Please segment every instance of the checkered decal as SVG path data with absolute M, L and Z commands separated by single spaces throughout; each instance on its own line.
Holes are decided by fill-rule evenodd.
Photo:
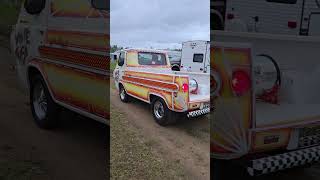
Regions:
M 187 116 L 190 117 L 195 117 L 200 116 L 206 114 L 210 112 L 210 108 L 205 108 L 207 109 L 198 110 L 190 112 L 189 112 Z
M 299 147 L 308 147 L 316 145 L 319 145 L 320 143 L 320 135 L 315 135 L 313 136 L 301 137 L 299 140 Z
M 307 164 L 319 161 L 320 155 L 320 145 L 315 147 L 290 152 L 274 156 L 267 157 L 250 161 L 250 162 L 247 168 L 248 173 L 252 176 L 256 176 L 273 172 L 290 168 Z

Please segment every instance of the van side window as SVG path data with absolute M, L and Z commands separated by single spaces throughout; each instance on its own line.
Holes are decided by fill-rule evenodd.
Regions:
M 268 2 L 278 3 L 289 4 L 296 4 L 297 2 L 297 0 L 265 0 Z
M 25 0 L 24 7 L 27 13 L 31 14 L 32 15 L 40 14 L 45 7 L 46 3 L 46 0 Z
M 203 61 L 204 55 L 202 54 L 194 54 L 193 61 L 194 62 L 202 63 Z
M 119 66 L 123 66 L 123 64 L 124 66 L 125 56 L 124 52 L 121 52 L 119 56 L 118 63 Z

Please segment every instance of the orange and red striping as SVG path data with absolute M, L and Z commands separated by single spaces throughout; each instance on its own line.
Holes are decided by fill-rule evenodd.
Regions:
M 56 61 L 61 61 L 80 65 L 84 65 L 90 67 L 104 70 L 108 70 L 109 68 L 109 60 L 108 62 L 109 57 L 108 56 L 104 56 L 75 51 L 57 48 L 43 46 L 39 48 L 40 55 L 46 58 L 52 59 Z

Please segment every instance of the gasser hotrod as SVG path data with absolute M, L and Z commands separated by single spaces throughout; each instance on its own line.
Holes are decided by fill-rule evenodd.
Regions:
M 240 170 L 247 175 L 256 176 L 290 168 L 312 164 L 320 160 L 320 129 L 319 102 L 314 98 L 308 98 L 312 92 L 311 87 L 315 87 L 316 78 L 313 79 L 313 86 L 301 86 L 303 91 L 308 90 L 307 94 L 298 91 L 297 83 L 304 83 L 307 79 L 303 79 L 302 72 L 309 73 L 310 69 L 306 71 L 302 68 L 302 63 L 296 55 L 289 59 L 281 58 L 276 60 L 265 54 L 253 55 L 258 49 L 249 44 L 226 42 L 212 42 L 211 47 L 212 60 L 211 65 L 211 89 L 214 109 L 211 122 L 211 141 L 212 173 L 217 176 L 227 172 L 228 167 Z M 287 44 L 288 38 L 281 42 L 279 37 L 275 37 L 273 41 L 277 41 L 280 47 L 282 42 Z M 270 47 L 272 53 L 281 52 L 278 47 Z M 308 60 L 311 60 L 311 56 L 307 55 Z M 266 41 L 257 41 L 261 44 Z M 309 46 L 310 52 L 313 46 Z
M 109 111 L 108 96 L 109 84 L 108 67 L 109 63 L 108 59 L 109 35 L 109 8 L 108 1 L 104 0 L 92 0 L 92 2 L 85 0 L 74 0 L 70 1 L 60 0 L 25 0 L 20 12 L 18 20 L 11 35 L 11 48 L 16 58 L 18 75 L 24 89 L 29 92 L 31 109 L 36 123 L 42 128 L 52 128 L 57 125 L 59 110 L 63 107 L 98 121 L 108 124 Z
M 151 104 L 153 117 L 158 124 L 165 126 L 175 122 L 180 115 L 185 115 L 188 117 L 195 117 L 204 115 L 210 112 L 210 75 L 205 73 L 179 72 L 173 71 L 171 68 L 169 58 L 165 52 L 156 50 L 132 49 L 127 49 L 122 51 L 121 50 L 117 65 L 114 71 L 114 76 L 116 88 L 119 90 L 119 94 L 121 101 L 126 102 L 132 97 Z

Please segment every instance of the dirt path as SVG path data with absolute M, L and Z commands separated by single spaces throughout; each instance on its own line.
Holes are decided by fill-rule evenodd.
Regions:
M 178 162 L 182 165 L 192 178 L 190 179 L 209 179 L 210 176 L 209 171 L 210 166 L 209 155 L 209 122 L 208 118 L 189 120 L 185 122 L 181 122 L 173 126 L 166 127 L 162 127 L 156 124 L 153 119 L 149 107 L 149 105 L 135 100 L 129 103 L 125 104 L 121 102 L 115 89 L 111 89 L 111 104 L 126 114 L 129 122 L 132 122 L 132 125 L 141 131 L 144 136 L 153 142 L 153 149 L 162 156 L 169 161 Z
M 28 100 L 18 88 L 16 74 L 11 67 L 13 62 L 6 49 L 0 49 L 0 143 L 0 167 L 2 161 L 4 162 L 21 164 L 21 161 L 25 166 L 26 162 L 31 162 L 31 166 L 26 166 L 24 170 L 34 168 L 35 164 L 42 171 L 42 175 L 38 178 L 31 175 L 31 179 L 40 179 L 44 180 L 49 179 L 75 179 L 79 180 L 98 179 L 107 179 L 108 174 L 109 150 L 109 138 L 107 138 L 109 131 L 106 126 L 96 122 L 73 114 L 69 112 L 65 112 L 60 115 L 63 120 L 60 128 L 53 131 L 44 131 L 36 127 L 31 116 Z M 0 177 L 1 180 L 7 177 Z M 13 167 L 18 166 L 14 164 Z

